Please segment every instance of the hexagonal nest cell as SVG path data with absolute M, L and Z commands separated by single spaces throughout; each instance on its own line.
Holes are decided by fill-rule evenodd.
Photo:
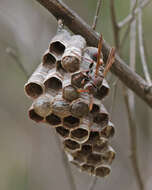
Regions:
M 89 136 L 88 143 L 92 143 L 91 144 L 95 143 L 100 139 L 100 135 L 99 132 L 95 131 L 91 131 Z
M 94 93 L 95 98 L 100 99 L 100 100 L 104 98 L 108 95 L 109 91 L 109 88 L 105 87 L 106 86 L 101 86 L 101 88 L 99 88 L 95 94 Z
M 83 144 L 85 145 L 82 145 L 81 152 L 83 155 L 87 155 L 91 153 L 92 153 L 92 146 L 87 144 Z
M 78 59 L 74 56 L 67 56 L 63 58 L 62 61 L 62 65 L 65 70 L 71 73 L 75 72 L 79 69 L 80 63 L 79 59 Z
M 76 129 L 71 131 L 71 137 L 77 140 L 79 140 L 83 139 L 88 138 L 89 133 L 86 129 L 80 128 Z
M 87 158 L 87 163 L 90 164 L 95 165 L 100 163 L 101 161 L 101 155 L 92 153 L 93 154 L 89 154 Z
M 94 170 L 94 166 L 92 165 L 87 164 L 83 164 L 81 167 L 81 171 L 84 171 L 90 174 L 93 174 Z
M 109 119 L 109 115 L 106 113 L 98 113 L 94 116 L 93 121 L 94 122 L 103 127 L 108 124 Z
M 60 117 L 59 117 L 56 115 L 52 113 L 53 114 L 51 114 L 46 117 L 46 121 L 51 125 L 57 125 L 61 124 L 61 120 Z
M 71 85 L 67 85 L 69 86 L 65 86 L 63 89 L 63 98 L 66 99 L 66 100 L 71 102 L 72 101 L 78 98 L 79 96 L 79 94 L 76 88 Z
M 49 67 L 50 69 L 55 67 L 56 59 L 54 55 L 49 52 L 47 53 L 43 56 L 43 64 L 45 67 Z
M 53 77 L 49 78 L 48 80 L 46 80 L 44 84 L 46 88 L 47 89 L 51 90 L 51 89 L 56 91 L 60 91 L 58 90 L 62 89 L 62 84 L 61 80 L 55 77 Z
M 83 79 L 87 78 L 86 77 L 82 72 L 78 72 L 74 74 L 73 74 L 71 78 L 71 81 L 72 85 L 76 86 L 77 88 L 81 88 L 87 83 L 82 83 Z
M 69 139 L 68 139 L 64 141 L 64 147 L 70 150 L 77 150 L 81 147 L 80 146 L 76 141 Z
M 93 152 L 103 153 L 104 152 L 107 150 L 108 140 L 104 138 L 105 139 L 102 138 L 94 144 L 93 145 Z
M 63 118 L 63 125 L 68 128 L 71 129 L 76 127 L 79 126 L 80 122 L 80 119 L 72 116 L 71 114 L 70 116 L 66 117 Z
M 62 55 L 64 53 L 65 49 L 64 43 L 63 45 L 60 41 L 54 41 L 56 42 L 51 43 L 50 47 L 50 51 L 57 54 L 58 55 Z
M 36 83 L 32 82 L 31 82 L 26 85 L 25 86 L 25 90 L 28 96 L 32 97 L 33 98 L 37 98 L 39 96 L 43 93 L 43 90 L 42 86 Z
M 80 98 L 72 102 L 71 107 L 70 105 L 70 110 L 73 116 L 78 117 L 82 117 L 86 116 L 89 112 L 89 105 L 82 99 Z
M 40 116 L 36 113 L 34 109 L 30 109 L 32 110 L 29 110 L 29 118 L 37 122 L 39 122 L 43 121 L 44 118 Z
M 105 166 L 104 165 L 97 167 L 95 170 L 95 175 L 99 177 L 105 177 L 110 174 L 111 169 L 110 168 L 109 166 Z
M 102 136 L 106 138 L 110 138 L 114 136 L 115 132 L 115 130 L 114 126 L 111 126 L 110 125 L 106 126 L 106 127 L 102 129 L 101 134 L 100 132 L 101 136 Z
M 70 131 L 62 126 L 58 126 L 55 128 L 57 133 L 62 137 L 64 138 L 68 137 L 70 132 L 68 132 Z

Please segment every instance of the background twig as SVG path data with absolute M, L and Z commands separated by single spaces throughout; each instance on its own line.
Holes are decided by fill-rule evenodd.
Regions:
M 121 28 L 125 25 L 131 22 L 135 14 L 136 16 L 140 10 L 141 9 L 142 9 L 147 6 L 150 2 L 152 2 L 151 0 L 144 0 L 143 2 L 142 0 L 142 4 L 141 2 L 138 7 L 135 9 L 133 13 L 132 12 L 123 20 L 118 23 L 118 27 Z
M 102 2 L 102 0 L 98 0 L 96 8 L 96 10 L 93 22 L 92 27 L 92 28 L 94 31 L 97 25 L 99 15 Z
M 114 5 L 114 0 L 110 0 L 110 8 L 111 12 L 110 10 L 111 14 L 112 26 L 113 26 L 114 38 L 116 48 L 119 53 L 119 44 L 120 46 L 119 39 L 119 30 L 120 32 L 118 25 L 117 26 L 116 15 Z
M 143 69 L 144 73 L 146 79 L 148 84 L 149 84 L 150 87 L 152 83 L 151 84 L 151 80 L 149 72 L 147 66 L 145 54 L 144 49 L 143 36 L 142 21 L 142 10 L 143 9 L 139 8 L 138 15 L 138 32 L 139 44 L 140 56 Z

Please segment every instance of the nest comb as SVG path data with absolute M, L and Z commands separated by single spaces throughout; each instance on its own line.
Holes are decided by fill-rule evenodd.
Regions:
M 68 160 L 81 170 L 86 172 L 90 175 L 102 177 L 109 175 L 111 168 L 110 166 L 115 156 L 115 152 L 109 144 L 109 139 L 114 136 L 115 130 L 114 126 L 109 119 L 109 115 L 103 104 L 100 101 L 107 96 L 109 92 L 109 85 L 105 79 L 102 80 L 98 86 L 97 90 L 93 91 L 92 95 L 93 97 L 92 107 L 90 110 L 90 95 L 85 92 L 80 92 L 79 89 L 84 89 L 86 85 L 90 84 L 92 82 L 90 77 L 88 77 L 87 72 L 90 72 L 90 76 L 92 75 L 98 58 L 93 55 L 97 55 L 98 49 L 94 47 L 86 47 L 86 41 L 81 35 L 72 35 L 64 29 L 58 31 L 57 35 L 55 35 L 51 41 L 47 51 L 43 55 L 41 63 L 29 79 L 24 88 L 27 95 L 33 99 L 32 105 L 28 112 L 30 118 L 36 122 L 43 122 L 52 126 L 60 137 L 66 154 L 67 154 Z M 104 57 L 101 53 L 101 59 Z M 100 71 L 102 73 L 102 67 Z M 94 63 L 94 65 L 90 64 Z

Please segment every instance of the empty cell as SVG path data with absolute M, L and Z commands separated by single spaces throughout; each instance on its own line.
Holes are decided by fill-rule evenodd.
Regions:
M 92 153 L 88 155 L 87 159 L 87 163 L 90 164 L 95 165 L 100 163 L 101 161 L 101 155 L 97 154 L 94 154 Z
M 80 123 L 80 119 L 72 116 L 71 115 L 69 116 L 64 118 L 63 121 L 63 125 L 70 129 L 73 128 L 77 127 Z
M 91 131 L 89 136 L 88 143 L 92 143 L 91 144 L 95 143 L 100 139 L 100 135 L 99 132 L 95 131 Z
M 25 87 L 25 90 L 28 96 L 33 97 L 31 98 L 36 98 L 42 94 L 43 92 L 43 88 L 40 84 L 32 82 L 28 83 Z
M 47 80 L 46 80 L 44 84 L 46 88 L 47 89 L 51 90 L 52 89 L 56 91 L 60 90 L 61 88 L 62 90 L 62 84 L 61 80 L 56 77 L 51 77 Z
M 55 41 L 57 42 L 53 42 L 50 47 L 50 49 L 51 51 L 56 53 L 58 55 L 62 55 L 64 53 L 65 49 L 64 43 L 63 45 L 61 41 Z
M 68 139 L 64 141 L 64 147 L 69 150 L 77 150 L 81 147 L 80 146 L 76 141 L 69 139 Z
M 109 175 L 111 170 L 110 166 L 106 165 L 102 165 L 98 167 L 95 169 L 95 175 L 99 177 L 105 177 Z
M 86 155 L 84 155 L 81 153 L 81 149 L 79 152 L 78 150 L 75 154 L 74 152 L 73 159 L 74 161 L 80 164 L 84 163 L 85 161 L 85 159 Z
M 69 39 L 70 41 L 71 36 L 69 32 L 63 29 L 57 33 L 53 38 L 50 43 L 49 49 L 50 51 L 51 52 L 57 55 L 58 56 L 62 56 L 63 52 L 64 53 L 66 47 L 67 47 Z
M 106 138 L 100 138 L 100 140 L 99 140 L 94 144 L 93 145 L 93 152 L 96 152 L 101 153 L 105 151 L 107 149 L 108 141 Z
M 108 146 L 108 147 L 104 153 L 103 152 L 102 158 L 106 164 L 111 164 L 112 162 L 115 158 L 115 154 L 116 154 L 114 150 L 111 146 Z
M 83 138 L 88 138 L 88 131 L 86 129 L 78 128 L 79 129 L 72 130 L 71 133 L 71 137 L 78 140 L 85 139 Z
M 42 60 L 43 62 L 43 64 L 44 66 L 49 68 L 50 69 L 54 68 L 56 64 L 56 60 L 57 61 L 55 56 L 51 53 L 47 51 L 44 55 Z
M 101 99 L 100 100 L 104 98 L 109 94 L 109 90 L 110 90 L 109 86 L 106 80 L 104 79 L 102 84 L 100 88 L 99 87 L 96 93 L 94 95 L 97 99 Z
M 92 165 L 87 164 L 83 164 L 81 167 L 81 170 L 86 172 L 90 174 L 93 174 L 94 170 L 94 166 Z
M 29 113 L 28 111 L 29 115 L 29 118 L 35 121 L 35 122 L 39 122 L 43 121 L 44 118 L 37 114 L 33 108 L 30 108 Z
M 49 69 L 44 67 L 42 64 L 40 64 L 31 76 L 28 81 L 25 85 L 24 88 L 27 95 L 28 96 L 32 98 L 36 98 L 41 95 L 44 91 L 44 83 L 43 85 L 44 80 L 48 73 Z
M 52 69 L 51 69 L 46 77 L 44 81 L 45 89 L 46 92 L 47 90 L 50 94 L 52 91 L 53 95 L 57 94 L 57 93 L 61 88 L 62 90 L 62 83 L 63 77 L 56 69 L 56 68 Z
M 53 114 L 51 114 L 46 117 L 46 121 L 51 125 L 58 125 L 62 122 L 61 121 L 60 117 L 59 117 L 56 115 L 52 113 Z
M 88 144 L 84 145 L 86 144 L 82 145 L 81 151 L 83 155 L 87 155 L 91 153 L 92 153 L 92 146 L 90 145 L 86 145 Z
M 62 137 L 65 138 L 69 136 L 69 130 L 65 128 L 62 126 L 58 126 L 55 128 L 57 133 Z
M 96 104 L 93 104 L 92 109 L 90 113 L 94 114 L 95 113 L 99 112 L 100 111 L 100 107 Z
M 103 113 L 102 112 L 95 114 L 95 115 L 93 119 L 93 123 L 94 122 L 98 124 L 102 127 L 103 127 L 108 124 L 109 119 L 109 115 L 107 113 Z

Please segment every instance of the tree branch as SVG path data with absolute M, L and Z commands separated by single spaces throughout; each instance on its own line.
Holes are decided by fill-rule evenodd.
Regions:
M 60 19 L 64 20 L 64 24 L 74 33 L 82 35 L 87 41 L 89 45 L 98 47 L 97 46 L 99 38 L 99 34 L 97 33 L 86 23 L 73 11 L 67 7 L 64 3 L 58 0 L 35 0 L 38 2 L 42 5 L 51 13 L 57 18 L 55 19 Z M 112 71 L 126 86 L 132 90 L 141 98 L 151 107 L 152 107 L 152 93 L 149 89 L 149 87 L 145 80 L 140 77 L 139 75 L 132 71 L 131 70 L 123 60 L 117 55 L 116 54 L 116 58 L 115 62 L 112 67 Z M 104 41 L 102 50 L 105 57 L 106 60 L 107 58 L 110 50 L 110 46 Z
M 119 33 L 120 29 L 117 24 L 115 10 L 114 4 L 114 0 L 110 0 L 110 3 L 111 17 L 113 27 L 114 35 L 114 40 L 117 51 L 119 52 L 119 44 L 120 46 L 119 37 Z

